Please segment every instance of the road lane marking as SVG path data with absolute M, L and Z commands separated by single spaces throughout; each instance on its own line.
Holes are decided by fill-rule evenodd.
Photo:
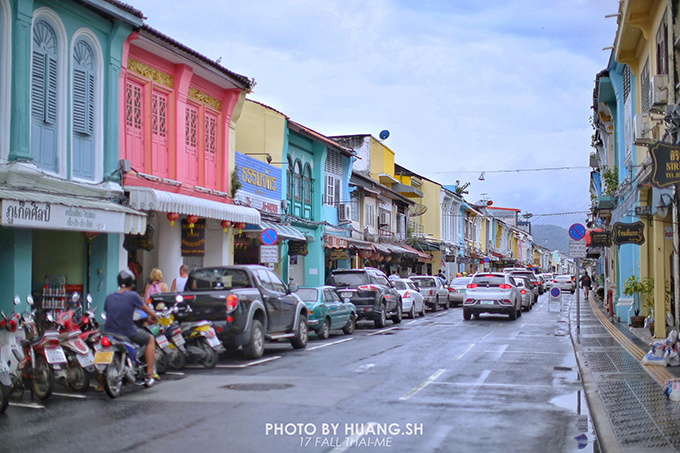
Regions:
M 381 330 L 365 335 L 367 336 L 371 336 L 394 330 L 398 329 L 398 327 L 392 327 L 390 328 Z
M 354 434 L 345 438 L 343 442 L 332 450 L 328 453 L 341 453 L 345 452 L 348 448 L 357 446 L 358 442 L 367 432 L 372 430 L 377 424 L 377 422 L 371 422 L 362 425 L 362 434 Z
M 480 338 L 483 339 L 484 339 L 488 337 L 495 332 L 492 332 L 494 331 L 490 332 L 484 336 Z
M 450 426 L 441 426 L 437 431 L 432 437 L 429 443 L 425 447 L 424 451 L 435 451 L 439 448 L 446 437 L 453 427 Z
M 169 371 L 165 373 L 168 375 L 180 376 L 184 376 L 186 374 L 182 372 L 175 372 Z
M 275 356 L 267 358 L 256 361 L 250 362 L 244 364 L 232 365 L 224 365 L 220 364 L 216 365 L 216 368 L 237 369 L 244 368 L 257 365 L 279 359 L 282 357 L 280 356 Z M 199 369 L 204 369 L 204 367 L 199 365 L 189 365 L 184 368 Z
M 455 356 L 453 360 L 457 360 L 459 359 L 473 347 L 475 346 L 475 343 L 471 344 L 466 348 L 466 349 L 461 352 L 456 356 Z
M 88 397 L 86 395 L 76 394 L 71 394 L 63 393 L 53 392 L 52 395 L 66 397 L 83 399 Z
M 311 348 L 308 347 L 304 350 L 310 351 L 325 347 L 342 343 L 350 341 L 351 341 L 355 338 L 348 338 L 329 343 L 325 343 Z
M 375 364 L 371 364 L 373 363 L 369 364 L 363 365 L 353 370 L 356 372 L 362 372 L 371 368 L 375 366 Z
M 45 409 L 45 406 L 40 405 L 33 403 L 23 403 L 9 402 L 9 406 L 20 407 L 36 409 Z
M 443 373 L 446 369 L 440 369 L 432 375 L 422 383 L 418 386 L 399 398 L 401 400 L 405 400 L 409 398 L 424 388 L 428 385 Z
M 519 388 L 554 389 L 556 386 L 546 385 L 517 384 L 498 383 L 474 382 L 470 383 L 456 382 L 433 382 L 432 385 L 442 385 L 468 387 L 490 387 L 513 388 Z
M 435 317 L 439 317 L 443 316 L 447 314 L 447 312 L 443 312 L 441 313 L 433 316 Z
M 465 395 L 464 399 L 467 401 L 472 401 L 475 397 L 479 389 L 491 373 L 491 370 L 484 370 L 479 377 L 473 384 L 470 389 Z
M 565 354 L 557 352 L 537 351 L 522 351 L 512 350 L 510 351 L 504 351 L 504 353 L 526 354 L 527 356 L 536 354 L 551 355 L 559 355 L 561 356 Z M 499 352 L 496 350 L 497 351 L 489 350 L 485 350 L 484 353 L 490 353 L 488 354 Z
M 409 322 L 406 324 L 408 325 L 415 323 L 420 321 L 418 320 L 413 320 Z
M 507 348 L 509 347 L 509 344 L 505 344 L 503 345 L 499 345 L 498 350 L 494 352 L 493 359 L 491 360 L 499 361 Z

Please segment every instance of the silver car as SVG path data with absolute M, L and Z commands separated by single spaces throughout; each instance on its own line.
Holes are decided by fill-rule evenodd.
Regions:
M 394 285 L 394 287 L 400 294 L 402 298 L 402 308 L 404 315 L 410 318 L 415 318 L 416 315 L 425 316 L 425 306 L 424 299 L 414 282 L 410 279 L 393 279 L 389 281 Z
M 522 303 L 521 301 L 522 310 L 527 311 L 531 310 L 534 303 L 534 299 L 532 293 L 531 285 L 531 281 L 527 278 L 514 277 L 514 279 L 518 290 L 521 296 Z
M 573 294 L 575 290 L 575 285 L 572 279 L 571 275 L 558 275 L 554 278 L 558 285 L 556 285 L 562 292 L 568 291 Z
M 432 311 L 435 312 L 440 308 L 449 308 L 449 301 L 448 290 L 442 283 L 441 279 L 435 276 L 413 276 L 409 278 L 416 283 L 425 302 Z
M 472 279 L 472 277 L 458 277 L 453 279 L 449 285 L 449 300 L 453 306 L 457 306 L 463 303 L 465 298 L 465 293 L 468 285 Z
M 513 320 L 522 315 L 521 296 L 512 276 L 508 274 L 500 272 L 481 272 L 475 274 L 467 287 L 463 308 L 463 316 L 465 320 L 469 320 L 474 314 L 476 318 L 482 313 L 506 314 Z

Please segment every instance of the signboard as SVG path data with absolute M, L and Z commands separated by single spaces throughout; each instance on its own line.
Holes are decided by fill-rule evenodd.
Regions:
M 612 236 L 610 231 L 592 231 L 588 234 L 590 234 L 590 241 L 589 245 L 592 247 L 608 247 L 612 245 Z
M 262 212 L 266 212 L 276 214 L 280 212 L 282 180 L 282 169 L 237 152 L 235 154 L 235 163 L 237 174 L 242 185 L 236 194 L 236 199 L 242 202 L 247 206 L 255 208 Z
M 155 232 L 155 228 L 151 225 L 147 224 L 146 232 L 142 235 L 126 234 L 124 238 L 123 248 L 126 250 L 131 251 L 139 249 L 147 251 L 151 251 L 154 247 L 153 236 Z
M 573 258 L 586 258 L 586 246 L 585 241 L 577 240 L 579 241 L 573 240 L 569 240 L 569 255 Z
M 184 219 L 181 220 L 181 256 L 186 256 L 201 257 L 205 255 L 205 219 L 200 219 L 194 224 L 193 228 L 190 228 L 190 224 Z
M 586 231 L 585 226 L 581 224 L 576 223 L 571 225 L 568 231 L 570 238 L 575 241 L 579 241 L 583 239 L 585 236 Z
M 456 258 L 456 262 L 460 264 L 470 264 L 471 262 L 471 258 L 467 256 L 459 256 Z
M 553 287 L 550 292 L 550 295 L 553 297 L 559 297 L 561 292 L 559 288 L 555 287 Z
M 348 257 L 348 253 L 347 249 L 332 249 L 330 253 L 330 260 L 345 260 L 349 259 Z
M 613 242 L 618 245 L 629 243 L 640 245 L 645 242 L 644 233 L 644 224 L 639 221 L 634 223 L 628 223 L 616 222 L 613 227 Z
M 307 241 L 300 241 L 288 240 L 288 255 L 291 256 L 298 255 L 302 255 L 306 256 L 308 254 L 307 247 Z
M 115 233 L 125 233 L 125 213 L 100 209 L 93 209 L 38 202 L 19 201 L 3 198 L 0 219 L 1 224 L 7 226 L 57 230 L 84 231 Z
M 680 183 L 680 147 L 664 143 L 657 142 L 648 149 L 652 157 L 652 168 L 651 179 L 652 185 L 659 188 Z
M 260 263 L 264 264 L 273 263 L 277 263 L 279 259 L 278 250 L 278 245 L 260 245 Z
M 277 243 L 278 239 L 278 233 L 274 230 L 270 228 L 266 228 L 268 229 L 263 230 L 260 235 L 261 243 L 265 245 L 273 245 Z

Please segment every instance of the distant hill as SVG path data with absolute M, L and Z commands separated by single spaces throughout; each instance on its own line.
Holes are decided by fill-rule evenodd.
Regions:
M 547 248 L 551 251 L 558 250 L 567 255 L 569 250 L 569 239 L 568 230 L 562 227 L 554 225 L 546 225 L 532 224 L 531 229 L 534 243 Z

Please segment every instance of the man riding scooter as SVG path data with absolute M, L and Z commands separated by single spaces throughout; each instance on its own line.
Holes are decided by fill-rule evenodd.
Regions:
M 116 334 L 126 336 L 134 343 L 145 347 L 145 355 L 147 371 L 144 386 L 149 387 L 154 386 L 155 339 L 150 333 L 136 327 L 132 319 L 136 308 L 141 310 L 149 316 L 149 320 L 153 322 L 157 321 L 156 313 L 143 302 L 141 297 L 133 289 L 135 281 L 135 276 L 128 268 L 119 273 L 117 278 L 119 290 L 106 296 L 104 307 L 106 318 L 104 332 L 108 334 Z

